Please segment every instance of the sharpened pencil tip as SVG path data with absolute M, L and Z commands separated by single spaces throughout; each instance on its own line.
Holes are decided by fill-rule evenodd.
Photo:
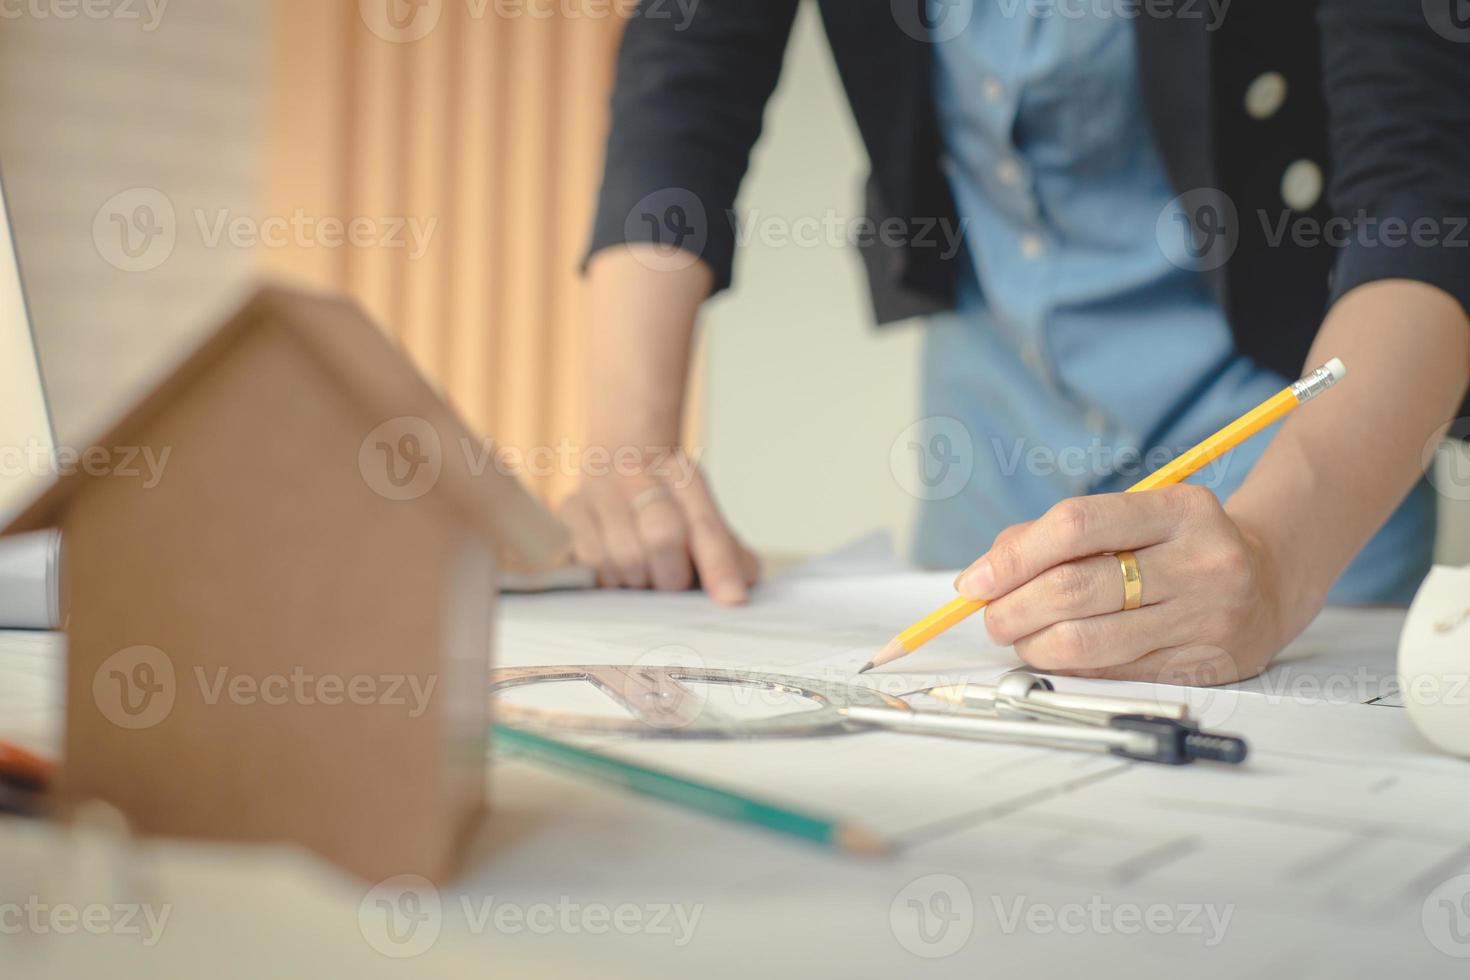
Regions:
M 857 673 L 861 674 L 871 670 L 875 666 L 874 662 L 870 660 L 859 669 Z
M 907 651 L 899 638 L 895 637 L 886 644 L 882 651 L 868 662 L 859 673 L 883 666 L 905 655 Z

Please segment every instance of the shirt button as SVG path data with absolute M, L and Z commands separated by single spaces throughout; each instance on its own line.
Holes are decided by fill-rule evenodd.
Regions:
M 1253 119 L 1264 120 L 1273 116 L 1280 110 L 1286 98 L 1288 87 L 1285 77 L 1278 72 L 1271 71 L 1261 74 L 1252 81 L 1245 94 L 1245 107 L 1247 112 Z
M 1108 423 L 1107 415 L 1099 409 L 1093 408 L 1085 413 L 1084 422 L 1087 429 L 1094 435 L 1100 436 L 1107 431 Z
M 1021 181 L 1022 174 L 1020 166 L 1015 160 L 1008 158 L 1003 160 L 997 165 L 996 172 L 997 177 L 1004 186 L 1013 187 Z
M 1022 256 L 1030 261 L 1038 259 L 1045 253 L 1045 246 L 1040 236 L 1033 234 L 1026 234 L 1021 239 L 1020 248 Z
M 1319 201 L 1323 188 L 1323 174 L 1321 169 L 1314 161 L 1303 159 L 1294 162 L 1287 167 L 1283 175 L 1281 185 L 1281 195 L 1288 207 L 1298 211 L 1308 211 Z
M 1035 372 L 1041 373 L 1045 366 L 1045 361 L 1040 347 L 1034 343 L 1027 343 L 1022 352 L 1022 358 L 1024 363 Z
M 1004 86 L 995 76 L 987 76 L 982 83 L 982 91 L 986 100 L 993 104 L 998 104 L 1003 100 L 1005 92 Z

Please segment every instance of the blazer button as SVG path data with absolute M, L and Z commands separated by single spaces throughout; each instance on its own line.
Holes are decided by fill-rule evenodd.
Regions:
M 1320 200 L 1324 183 L 1322 170 L 1314 161 L 1302 159 L 1290 164 L 1284 172 L 1281 183 L 1281 196 L 1288 207 L 1301 212 L 1309 211 Z
M 1253 119 L 1260 120 L 1269 119 L 1277 113 L 1284 103 L 1289 88 L 1284 76 L 1278 72 L 1272 71 L 1257 76 L 1248 87 L 1244 101 L 1246 111 Z

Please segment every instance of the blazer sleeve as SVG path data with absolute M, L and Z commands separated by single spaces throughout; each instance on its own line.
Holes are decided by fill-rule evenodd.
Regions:
M 1351 231 L 1336 260 L 1331 299 L 1335 301 L 1357 285 L 1397 277 L 1425 282 L 1452 294 L 1470 312 L 1470 103 L 1470 24 L 1457 24 L 1452 13 L 1457 0 L 1422 3 L 1412 0 L 1322 0 L 1318 13 L 1333 159 L 1331 202 L 1335 214 L 1350 221 Z
M 798 0 L 699 0 L 686 20 L 674 0 L 644 0 L 626 26 L 618 58 L 603 176 L 587 258 L 601 249 L 626 242 L 649 242 L 680 247 L 701 257 L 713 269 L 716 292 L 731 283 L 735 235 L 729 215 L 761 127 L 765 105 L 777 83 Z

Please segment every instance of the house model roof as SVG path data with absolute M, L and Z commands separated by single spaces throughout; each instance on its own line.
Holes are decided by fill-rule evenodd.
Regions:
M 141 432 L 195 385 L 208 385 L 212 370 L 229 358 L 243 339 L 267 330 L 315 361 L 324 383 L 335 382 L 362 410 L 364 436 L 381 422 L 406 416 L 424 420 L 439 435 L 444 457 L 441 474 L 430 492 L 491 543 L 506 562 L 532 570 L 548 568 L 565 558 L 568 539 L 556 521 L 515 479 L 489 466 L 477 475 L 451 447 L 479 444 L 476 436 L 384 334 L 351 301 L 272 286 L 260 288 L 238 312 L 188 356 L 93 445 L 137 445 Z M 56 526 L 70 498 L 91 478 L 82 467 L 57 479 L 0 534 L 5 535 Z

